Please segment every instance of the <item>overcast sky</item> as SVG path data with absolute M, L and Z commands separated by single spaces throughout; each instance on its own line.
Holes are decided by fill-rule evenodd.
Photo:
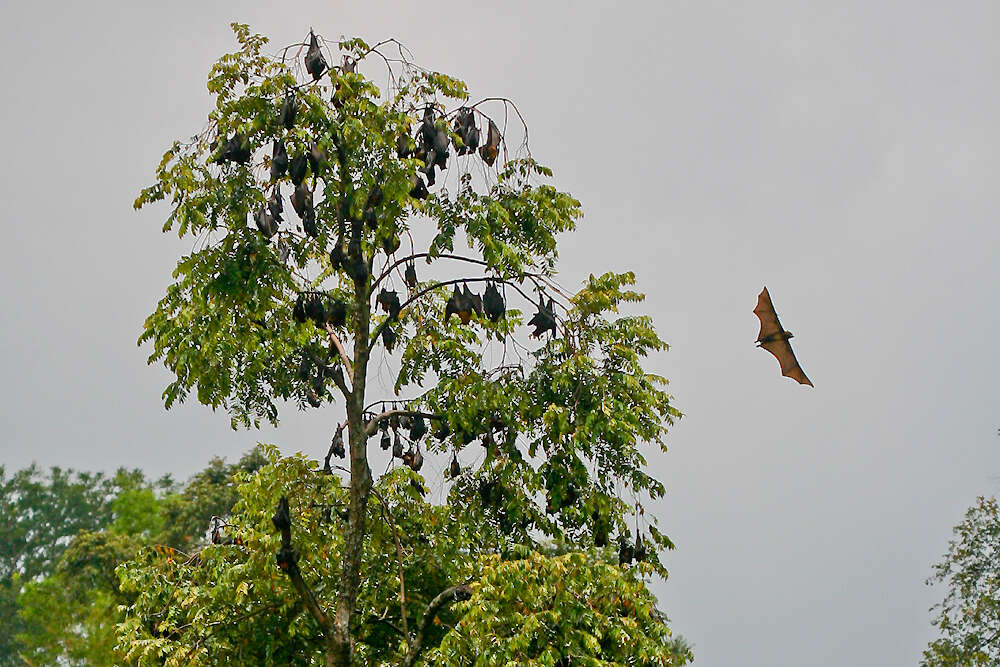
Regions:
M 496 94 L 516 99 L 530 126 L 533 154 L 555 170 L 555 184 L 579 197 L 587 214 L 578 232 L 563 239 L 560 282 L 575 286 L 591 271 L 634 269 L 668 352 L 651 359 L 651 370 L 667 376 L 683 418 L 671 433 L 667 455 L 650 457 L 653 470 L 669 487 L 655 512 L 678 548 L 666 558 L 671 580 L 653 585 L 675 629 L 694 643 L 697 667 L 913 665 L 932 634 L 928 607 L 943 594 L 923 584 L 968 504 L 1000 489 L 1000 353 L 998 178 L 1000 174 L 1000 24 L 996 2 L 511 2 L 173 2 L 4 3 L 0 10 L 0 117 L 5 128 L 0 178 L 5 234 L 0 250 L 0 369 L 0 463 L 14 469 L 31 463 L 103 470 L 123 465 L 184 478 L 218 454 L 234 460 L 259 439 L 321 457 L 329 437 L 329 417 L 289 414 L 278 430 L 233 433 L 227 416 L 193 403 L 165 412 L 159 395 L 170 377 L 134 342 L 188 242 L 160 233 L 166 205 L 133 212 L 131 203 L 171 141 L 200 131 L 211 106 L 204 82 L 211 63 L 234 45 L 229 21 L 247 22 L 279 46 L 301 39 L 311 26 L 327 37 L 400 38 L 419 63 L 466 79 L 475 98 Z M 753 346 L 759 324 L 751 312 L 765 283 L 815 389 L 781 377 L 775 359 Z

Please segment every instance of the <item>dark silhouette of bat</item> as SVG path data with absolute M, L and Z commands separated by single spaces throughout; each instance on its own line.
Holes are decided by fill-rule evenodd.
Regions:
M 272 180 L 276 181 L 284 175 L 288 167 L 289 160 L 283 140 L 279 139 L 274 142 L 273 147 L 272 161 L 270 169 L 270 175 Z
M 493 282 L 489 282 L 483 297 L 484 310 L 488 318 L 493 322 L 497 322 L 505 313 L 505 304 L 497 288 Z
M 798 362 L 788 341 L 793 337 L 792 333 L 784 330 L 779 320 L 766 287 L 759 295 L 757 305 L 753 312 L 760 320 L 761 326 L 756 345 L 766 350 L 776 357 L 780 365 L 783 376 L 790 377 L 801 384 L 814 385 L 807 377 Z
M 414 263 L 411 261 L 407 263 L 404 275 L 404 279 L 406 284 L 410 289 L 414 289 L 417 285 L 418 281 Z
M 320 49 L 317 38 L 314 33 L 310 30 L 310 44 L 305 57 L 305 65 L 307 70 L 312 76 L 314 80 L 318 80 L 327 68 L 327 63 Z
M 538 338 L 547 331 L 551 331 L 553 336 L 556 337 L 557 325 L 554 313 L 554 301 L 551 297 L 546 305 L 542 296 L 543 295 L 539 295 L 539 301 L 536 312 L 528 323 L 528 326 L 532 326 L 536 329 L 530 334 L 534 337 Z
M 258 228 L 262 235 L 269 239 L 273 237 L 278 232 L 278 225 L 266 205 L 260 208 L 255 215 L 255 221 Z
M 294 91 L 289 90 L 282 104 L 279 115 L 279 122 L 287 129 L 292 129 L 297 111 L 297 101 Z
M 276 186 L 268 200 L 267 206 L 272 218 L 277 222 L 282 222 L 283 204 L 280 192 L 280 188 Z

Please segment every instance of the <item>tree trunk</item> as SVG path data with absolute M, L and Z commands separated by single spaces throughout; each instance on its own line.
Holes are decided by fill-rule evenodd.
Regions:
M 342 574 L 331 636 L 328 641 L 326 665 L 342 667 L 350 666 L 353 649 L 353 630 L 352 625 L 360 583 L 364 542 L 366 535 L 367 506 L 373 482 L 367 458 L 367 437 L 365 432 L 364 413 L 370 315 L 369 288 L 370 278 L 355 283 L 356 315 L 354 326 L 354 355 L 351 397 L 347 403 L 347 419 L 349 434 L 350 475 L 348 518 L 342 562 Z

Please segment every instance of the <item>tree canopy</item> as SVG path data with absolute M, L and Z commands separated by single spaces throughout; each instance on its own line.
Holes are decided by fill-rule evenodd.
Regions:
M 153 554 L 120 570 L 127 590 L 138 597 L 121 635 L 131 661 L 154 662 L 275 660 L 333 665 L 462 661 L 481 649 L 480 642 L 530 601 L 539 625 L 533 633 L 511 632 L 502 654 L 562 663 L 649 655 L 648 664 L 683 662 L 641 582 L 643 576 L 666 576 L 660 552 L 672 546 L 643 506 L 665 490 L 645 469 L 644 448 L 664 448 L 666 428 L 678 414 L 664 388 L 666 381 L 643 367 L 649 353 L 665 349 L 648 316 L 632 313 L 643 299 L 630 272 L 591 275 L 575 293 L 556 282 L 557 236 L 574 229 L 581 216 L 580 202 L 550 184 L 552 173 L 531 155 L 527 126 L 512 101 L 492 96 L 473 102 L 462 80 L 417 66 L 398 42 L 326 41 L 317 35 L 268 55 L 265 38 L 234 23 L 239 48 L 213 65 L 207 84 L 216 101 L 203 132 L 170 148 L 135 206 L 170 200 L 164 228 L 192 238 L 193 250 L 178 261 L 173 282 L 148 319 L 140 339 L 175 376 L 163 394 L 167 407 L 190 396 L 230 414 L 234 427 L 278 423 L 280 409 L 324 409 L 339 416 L 323 466 L 304 458 L 281 459 L 271 450 L 271 466 L 243 478 L 239 501 L 217 543 L 186 559 Z M 433 470 L 449 470 L 444 503 L 426 502 L 425 459 Z M 503 609 L 493 616 L 468 613 L 470 597 L 486 604 L 486 595 Z M 522 578 L 513 591 L 491 587 L 490 582 L 513 573 Z M 591 611 L 553 604 L 562 594 L 585 600 Z M 552 539 L 576 553 L 543 555 Z M 553 586 L 554 600 L 533 600 Z
M 935 567 L 934 575 L 927 583 L 943 583 L 947 588 L 944 598 L 935 608 L 936 613 L 935 624 L 942 635 L 925 649 L 922 664 L 928 667 L 950 667 L 983 666 L 1000 664 L 1000 508 L 996 499 L 980 497 L 967 512 L 963 521 L 954 528 L 954 539 L 950 542 L 947 553 Z
M 4 554 L 0 605 L 4 622 L 0 626 L 0 665 L 43 664 L 120 664 L 114 625 L 123 620 L 118 607 L 130 601 L 121 592 L 115 569 L 154 544 L 161 549 L 195 551 L 207 542 L 211 516 L 228 516 L 236 499 L 233 473 L 250 473 L 266 463 L 262 453 L 255 449 L 231 465 L 217 458 L 182 486 L 165 477 L 152 481 L 141 471 L 121 469 L 111 475 L 54 468 L 43 474 L 34 465 L 9 476 L 0 468 L 0 553 Z

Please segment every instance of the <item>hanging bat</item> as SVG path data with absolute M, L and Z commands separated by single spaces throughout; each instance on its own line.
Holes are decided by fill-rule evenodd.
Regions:
M 491 167 L 497 158 L 501 137 L 499 130 L 494 122 L 490 119 L 489 124 L 486 144 L 479 148 L 482 159 Z
M 761 325 L 756 345 L 766 350 L 776 357 L 779 363 L 783 376 L 790 377 L 801 384 L 814 385 L 807 377 L 798 362 L 788 341 L 793 337 L 792 333 L 784 330 L 779 320 L 766 287 L 766 285 L 758 298 L 758 303 L 753 312 L 759 318 Z
M 537 310 L 527 325 L 536 327 L 531 336 L 538 338 L 547 331 L 551 331 L 554 337 L 556 335 L 557 327 L 554 311 L 554 300 L 550 298 L 547 306 L 540 294 Z
M 462 294 L 457 284 L 455 284 L 452 296 L 447 300 L 445 311 L 445 322 L 447 323 L 451 315 L 458 313 L 462 302 Z
M 309 158 L 304 154 L 296 156 L 289 161 L 288 172 L 290 177 L 294 185 L 299 186 L 305 178 L 309 164 Z
M 387 430 L 383 430 L 380 440 L 380 448 L 384 451 L 389 449 L 392 443 L 389 435 Z
M 266 205 L 260 207 L 255 216 L 255 221 L 260 233 L 270 240 L 278 231 L 278 225 L 271 214 Z
M 332 440 L 331 445 L 325 458 L 323 472 L 326 474 L 332 474 L 332 469 L 330 463 L 330 458 L 334 455 L 342 459 L 346 457 L 346 453 L 343 438 L 343 424 L 338 424 L 335 434 Z
M 412 418 L 409 431 L 409 438 L 414 441 L 420 440 L 427 432 L 427 426 L 422 416 Z
M 409 193 L 410 196 L 416 199 L 426 199 L 429 194 L 426 185 L 421 177 L 415 174 L 414 174 L 411 180 L 412 187 Z
M 382 309 L 389 314 L 390 319 L 397 319 L 401 309 L 400 299 L 395 290 L 390 290 L 383 288 L 377 298 L 377 302 Z
M 399 249 L 401 241 L 399 236 L 393 233 L 383 239 L 382 244 L 383 249 L 387 255 L 391 255 Z
M 450 477 L 457 478 L 461 473 L 461 467 L 457 459 L 457 454 L 453 452 L 453 458 L 449 469 Z
M 498 290 L 493 282 L 489 282 L 483 297 L 483 305 L 486 316 L 494 323 L 504 316 L 505 312 L 505 304 Z
M 631 565 L 634 558 L 634 552 L 632 544 L 627 541 L 623 535 L 619 541 L 619 551 L 618 560 L 620 566 L 624 566 Z
M 483 315 L 483 304 L 481 296 L 472 292 L 466 283 L 463 287 L 463 298 L 467 312 L 460 311 L 459 314 L 464 324 L 467 324 L 471 317 L 472 311 L 481 318 Z
M 305 300 L 304 296 L 301 292 L 297 297 L 292 311 L 293 319 L 300 324 L 306 322 L 307 318 L 304 304 Z
M 412 153 L 413 149 L 410 145 L 409 128 L 406 128 L 405 132 L 401 134 L 397 137 L 397 142 L 396 146 L 397 150 L 397 156 L 402 159 L 409 157 Z
M 457 155 L 464 155 L 475 150 L 478 146 L 478 131 L 475 125 L 474 113 L 472 109 L 467 107 L 463 107 L 458 110 L 453 128 L 454 132 L 461 141 L 461 146 L 457 141 L 453 140 Z
M 268 200 L 267 206 L 270 213 L 276 222 L 282 222 L 283 204 L 279 187 L 275 185 L 275 188 Z
M 438 129 L 435 134 L 434 143 L 435 164 L 442 169 L 446 169 L 450 141 L 447 132 L 442 129 Z
M 402 459 L 404 463 L 416 472 L 420 470 L 424 460 L 421 452 L 419 446 L 411 445 L 411 448 L 403 455 Z
M 288 167 L 289 160 L 284 143 L 280 138 L 274 142 L 270 172 L 271 179 L 276 181 L 284 175 Z
M 310 44 L 305 57 L 305 65 L 307 70 L 312 76 L 314 81 L 319 79 L 327 67 L 327 63 L 319 46 L 317 38 L 311 29 L 310 34 Z
M 342 327 L 346 322 L 346 305 L 342 302 L 336 299 L 330 298 L 328 301 L 326 311 L 326 322 L 334 327 Z
M 291 524 L 289 506 L 286 496 L 281 496 L 279 500 L 278 507 L 275 513 L 272 517 L 272 521 L 276 529 L 284 533 L 290 530 Z
M 292 129 L 297 111 L 297 101 L 294 91 L 290 90 L 287 93 L 282 105 L 279 116 L 279 122 L 287 129 Z
M 411 259 L 407 264 L 404 274 L 404 280 L 407 286 L 411 289 L 416 288 L 418 282 L 414 264 Z
M 319 142 L 313 142 L 310 147 L 310 151 L 308 155 L 308 159 L 314 176 L 320 175 L 320 169 L 324 169 L 328 162 L 328 152 L 317 143 Z
M 228 161 L 236 162 L 240 164 L 244 164 L 250 160 L 252 153 L 249 145 L 249 141 L 237 132 L 224 143 L 219 155 L 214 161 L 216 164 L 223 164 Z
M 355 73 L 356 69 L 357 61 L 348 55 L 343 55 L 342 74 Z
M 311 320 L 318 326 L 322 326 L 326 320 L 326 310 L 323 302 L 317 293 L 309 293 L 305 303 L 305 310 L 307 317 Z
M 442 420 L 441 424 L 437 430 L 435 430 L 433 434 L 434 438 L 440 441 L 444 441 L 451 433 L 450 426 L 447 420 Z
M 307 216 L 309 211 L 313 210 L 313 193 L 303 180 L 296 188 L 291 198 L 291 202 L 294 210 L 299 217 L 304 220 Z
M 420 130 L 423 145 L 428 148 L 433 146 L 437 130 L 435 126 L 435 110 L 433 104 L 426 104 Z
M 381 337 L 387 352 L 391 352 L 397 340 L 397 335 L 388 325 L 382 328 Z
M 352 239 L 348 244 L 347 262 L 344 266 L 345 271 L 352 280 L 359 283 L 363 282 L 368 278 L 369 272 L 369 268 L 362 251 L 359 239 Z
M 370 190 L 366 199 L 365 208 L 374 208 L 380 206 L 384 198 L 384 194 L 379 184 L 374 184 Z

